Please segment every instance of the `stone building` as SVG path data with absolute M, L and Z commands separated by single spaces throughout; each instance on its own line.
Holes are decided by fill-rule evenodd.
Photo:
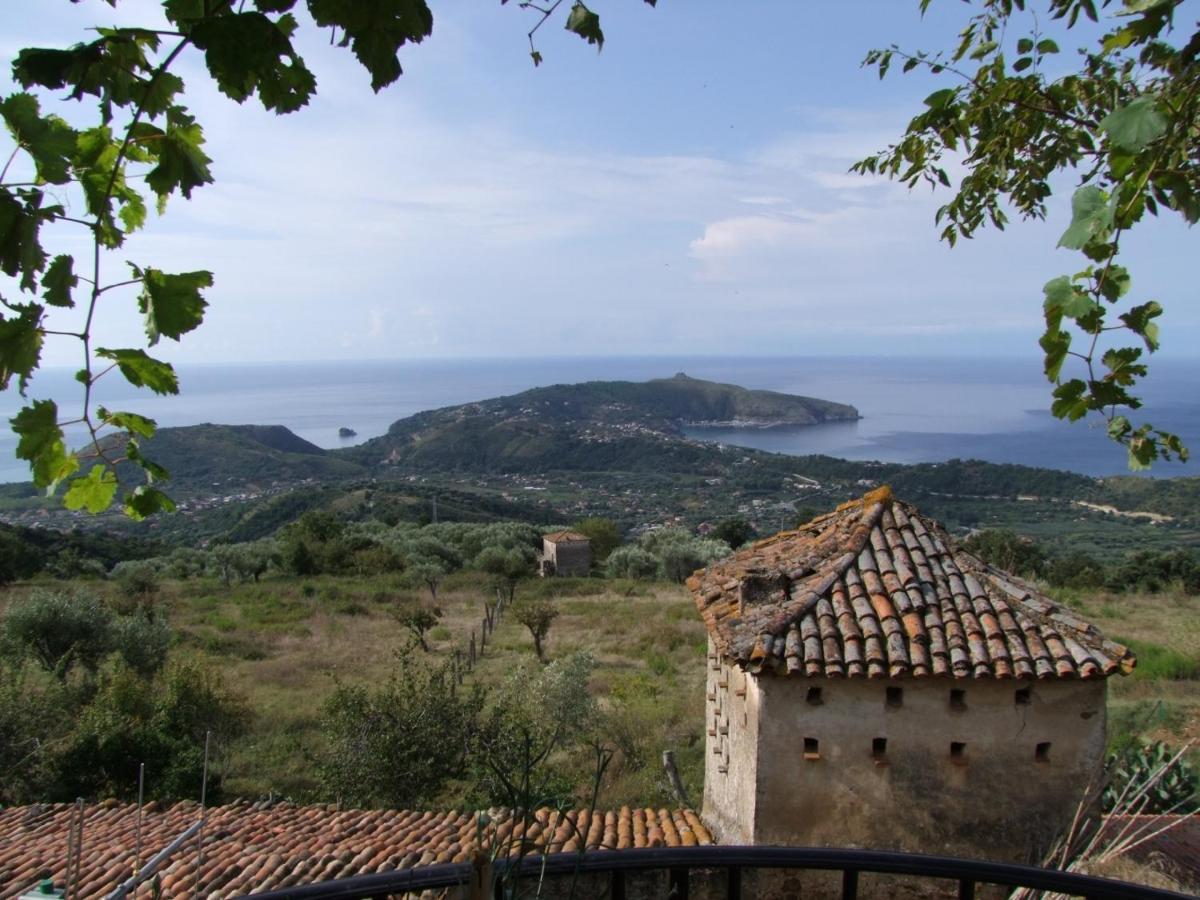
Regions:
M 1019 861 L 1035 859 L 1057 832 L 1069 825 L 1082 795 L 1104 762 L 1106 676 L 1133 669 L 1134 656 L 1033 587 L 955 548 L 943 528 L 881 488 L 793 531 L 780 533 L 692 576 L 688 583 L 709 632 L 704 818 L 719 843 L 854 846 Z
M 543 536 L 543 549 L 539 571 L 542 576 L 578 576 L 585 577 L 589 574 L 591 562 L 589 537 L 571 530 L 561 530 Z

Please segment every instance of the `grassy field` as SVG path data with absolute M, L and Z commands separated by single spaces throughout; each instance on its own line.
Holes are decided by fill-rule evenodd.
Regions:
M 212 579 L 168 582 L 157 596 L 178 636 L 174 653 L 195 655 L 220 670 L 227 685 L 246 698 L 254 715 L 247 735 L 219 748 L 227 796 L 284 796 L 303 801 L 328 800 L 317 781 L 315 758 L 322 752 L 321 705 L 337 683 L 378 683 L 387 676 L 411 635 L 391 614 L 398 601 L 415 596 L 413 590 L 385 577 L 272 578 L 259 584 L 224 585 Z M 523 582 L 516 597 L 551 596 L 560 612 L 549 633 L 546 654 L 551 660 L 578 651 L 589 651 L 596 663 L 590 688 L 612 714 L 613 739 L 620 749 L 600 800 L 607 804 L 672 802 L 659 761 L 662 749 L 673 749 L 692 798 L 698 804 L 703 775 L 703 696 L 705 631 L 685 590 L 674 585 L 580 579 Z M 492 592 L 483 576 L 467 572 L 448 577 L 437 594 L 442 620 L 427 636 L 431 661 L 448 659 L 457 648 L 465 656 L 473 631 L 479 648 L 485 599 Z M 529 632 L 509 614 L 501 619 L 467 681 L 496 682 L 521 661 L 535 658 Z M 15 588 L 0 600 L 0 616 L 6 602 L 18 601 L 27 588 Z M 108 585 L 93 582 L 72 587 L 110 593 Z
M 254 714 L 248 734 L 219 748 L 227 795 L 257 797 L 272 793 L 303 801 L 326 800 L 316 776 L 315 758 L 323 749 L 319 723 L 322 703 L 338 681 L 376 683 L 386 677 L 410 635 L 390 614 L 396 603 L 414 593 L 388 577 L 271 578 L 259 584 L 224 585 L 209 579 L 164 584 L 158 598 L 178 635 L 175 653 L 195 654 L 220 670 L 229 686 L 246 697 Z M 610 713 L 610 737 L 620 751 L 600 798 L 601 805 L 670 803 L 671 797 L 659 763 L 662 750 L 673 749 L 692 802 L 698 804 L 703 777 L 703 695 L 705 632 L 685 589 L 672 584 L 579 579 L 523 581 L 517 597 L 551 596 L 560 611 L 547 639 L 547 656 L 558 658 L 579 650 L 589 651 L 597 661 L 590 688 Z M 1173 744 L 1200 739 L 1200 597 L 1171 592 L 1153 595 L 1063 594 L 1059 597 L 1116 639 L 1129 643 L 1140 656 L 1134 675 L 1110 680 L 1110 735 L 1115 739 L 1132 731 Z M 443 619 L 428 635 L 431 659 L 444 659 L 467 648 L 473 630 L 478 643 L 489 584 L 475 572 L 447 577 L 438 594 Z M 530 634 L 510 615 L 501 621 L 470 678 L 493 683 L 534 653 Z M 0 610 L 27 591 L 21 586 L 0 597 Z M 106 583 L 89 583 L 88 590 L 113 591 Z

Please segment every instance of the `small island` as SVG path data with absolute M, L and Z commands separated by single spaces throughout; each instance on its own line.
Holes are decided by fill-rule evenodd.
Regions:
M 344 426 L 343 426 L 338 429 L 338 434 L 339 438 L 349 438 L 356 437 L 357 433 L 354 429 Z

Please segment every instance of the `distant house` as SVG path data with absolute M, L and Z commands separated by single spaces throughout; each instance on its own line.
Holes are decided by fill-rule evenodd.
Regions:
M 885 486 L 799 528 L 764 540 L 691 577 L 688 584 L 709 632 L 704 819 L 720 843 L 855 846 L 1010 860 L 1035 859 L 1057 832 L 1069 825 L 1086 787 L 1101 770 L 1104 755 L 1106 677 L 1133 668 L 1133 654 L 1024 582 L 957 549 L 941 526 L 898 500 Z
M 541 576 L 587 576 L 590 571 L 591 558 L 590 551 L 590 539 L 585 535 L 569 530 L 561 530 L 543 536 L 543 550 L 539 569 Z

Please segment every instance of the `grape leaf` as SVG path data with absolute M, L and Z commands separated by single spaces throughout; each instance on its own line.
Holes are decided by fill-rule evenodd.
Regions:
M 6 390 L 13 375 L 18 376 L 20 393 L 24 395 L 30 377 L 39 364 L 44 339 L 40 327 L 43 308 L 37 304 L 29 304 L 21 308 L 19 315 L 7 318 L 0 316 L 0 390 Z
M 73 257 L 66 254 L 60 254 L 54 258 L 42 279 L 43 297 L 46 303 L 52 306 L 69 308 L 74 306 L 70 291 L 78 285 L 78 278 L 73 271 Z
M 592 11 L 580 0 L 576 0 L 569 13 L 565 26 L 566 30 L 570 31 L 585 39 L 588 43 L 597 45 L 598 51 L 603 49 L 604 36 L 600 26 L 599 15 Z
M 308 0 L 309 10 L 318 26 L 340 28 L 345 32 L 340 45 L 349 47 L 371 76 L 371 88 L 376 92 L 397 80 L 403 71 L 397 56 L 400 47 L 407 43 L 419 43 L 432 32 L 433 16 L 425 0 L 375 0 L 366 4 L 360 0 Z
M 146 387 L 159 394 L 177 394 L 179 389 L 177 376 L 171 364 L 152 358 L 140 349 L 118 349 L 96 348 L 96 356 L 114 361 L 127 381 L 138 387 Z
M 176 508 L 174 502 L 163 492 L 147 485 L 142 485 L 126 495 L 124 503 L 125 512 L 131 518 L 139 521 L 157 512 L 173 512 Z
M 115 496 L 118 484 L 114 473 L 105 465 L 97 464 L 90 469 L 87 474 L 72 480 L 62 502 L 69 509 L 76 510 L 86 507 L 89 513 L 97 514 L 109 508 Z
M 146 174 L 146 183 L 161 199 L 178 189 L 184 197 L 190 199 L 192 189 L 214 181 L 208 166 L 211 160 L 200 148 L 204 141 L 202 129 L 182 107 L 174 107 L 167 113 L 167 128 L 152 145 L 157 156 L 157 165 Z
M 78 469 L 78 459 L 66 451 L 62 430 L 57 423 L 57 406 L 53 401 L 39 400 L 21 409 L 10 421 L 13 430 L 19 438 L 15 456 L 30 462 L 34 484 L 52 491 L 60 481 Z
M 118 411 L 110 411 L 103 407 L 99 407 L 97 413 L 101 420 L 106 424 L 146 438 L 152 437 L 157 429 L 157 423 L 153 420 L 134 413 Z
M 295 53 L 288 36 L 295 23 L 289 14 L 276 23 L 261 12 L 252 11 L 207 18 L 197 22 L 189 31 L 192 41 L 205 52 L 206 63 L 220 90 L 239 104 L 257 90 L 264 107 L 281 112 L 290 112 L 305 106 L 315 89 L 315 79 Z M 361 6 L 373 8 L 379 4 L 369 3 Z
M 145 318 L 146 331 L 151 347 L 163 336 L 176 340 L 201 324 L 207 303 L 200 293 L 200 288 L 211 287 L 213 280 L 211 272 L 199 271 L 176 274 L 169 274 L 153 268 L 143 270 L 131 264 L 135 277 L 142 280 L 143 290 L 139 297 L 139 307 Z
M 33 159 L 38 178 L 43 181 L 55 184 L 65 184 L 69 179 L 71 157 L 75 149 L 75 132 L 62 118 L 53 115 L 41 116 L 37 99 L 28 93 L 16 93 L 0 101 L 0 113 L 17 143 L 27 151 Z

